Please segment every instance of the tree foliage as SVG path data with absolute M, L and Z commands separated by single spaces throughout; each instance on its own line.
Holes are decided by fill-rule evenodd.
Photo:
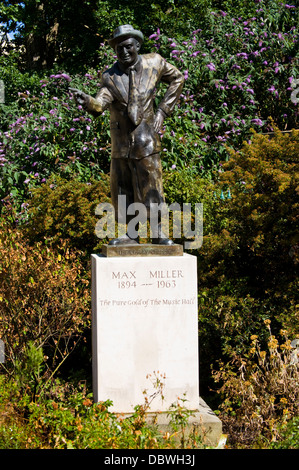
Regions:
M 102 43 L 110 37 L 113 30 L 121 24 L 131 24 L 142 29 L 146 37 L 159 27 L 170 35 L 179 30 L 183 36 L 206 16 L 209 0 L 198 0 L 194 2 L 184 2 L 172 0 L 157 0 L 153 3 L 144 0 L 137 2 L 126 0 L 120 3 L 115 0 L 67 0 L 62 3 L 57 0 L 36 0 L 14 1 L 10 2 L 6 0 L 0 10 L 0 19 L 3 23 L 3 29 L 5 33 L 16 32 L 15 43 L 18 47 L 24 46 L 24 59 L 27 68 L 32 69 L 48 68 L 53 66 L 54 62 L 68 64 L 69 68 L 77 69 L 87 64 L 95 64 L 97 59 L 97 51 Z

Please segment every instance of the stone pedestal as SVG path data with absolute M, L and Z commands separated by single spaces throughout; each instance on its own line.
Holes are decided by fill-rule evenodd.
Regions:
M 113 406 L 109 409 L 114 412 L 129 413 L 133 411 L 135 406 L 144 404 L 145 394 L 151 401 L 151 396 L 157 392 L 156 384 L 163 384 L 163 402 L 159 395 L 151 403 L 150 412 L 166 411 L 178 398 L 185 399 L 184 406 L 191 410 L 199 410 L 199 400 L 197 282 L 197 258 L 185 253 L 179 256 L 119 257 L 108 257 L 101 255 L 92 255 L 92 327 L 93 361 L 93 392 L 95 401 L 113 400 Z

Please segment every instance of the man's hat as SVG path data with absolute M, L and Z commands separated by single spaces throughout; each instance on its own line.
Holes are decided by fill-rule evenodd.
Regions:
M 122 25 L 117 28 L 113 33 L 113 37 L 109 40 L 108 41 L 109 45 L 113 48 L 115 48 L 115 45 L 121 41 L 126 39 L 127 38 L 133 38 L 137 39 L 140 43 L 141 45 L 144 40 L 144 37 L 141 31 L 136 30 L 130 25 Z

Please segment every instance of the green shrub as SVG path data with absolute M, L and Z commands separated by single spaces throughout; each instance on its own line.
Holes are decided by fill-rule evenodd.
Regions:
M 146 412 L 153 397 L 145 397 L 145 402 L 137 406 L 130 416 L 110 412 L 109 408 L 113 403 L 109 400 L 104 402 L 94 403 L 84 383 L 74 386 L 69 383 L 54 381 L 44 389 L 35 402 L 31 401 L 31 396 L 21 391 L 12 380 L 0 374 L 0 448 L 13 449 L 151 449 L 194 448 L 203 448 L 202 438 L 200 434 L 195 432 L 187 436 L 184 432 L 189 412 L 182 404 L 173 404 L 170 411 L 171 415 L 169 433 L 158 429 L 153 417 L 147 420 Z
M 31 400 L 35 401 L 41 382 L 42 373 L 44 368 L 44 357 L 43 350 L 40 346 L 39 348 L 35 346 L 33 341 L 29 341 L 25 349 L 22 359 L 16 360 L 14 372 L 18 386 L 21 391 L 26 392 L 31 391 Z
M 280 438 L 278 441 L 271 443 L 270 448 L 273 449 L 298 449 L 299 447 L 298 442 L 299 444 L 299 418 L 295 417 L 287 422 L 288 423 L 283 423 L 279 429 Z
M 298 262 L 298 188 L 299 130 L 284 134 L 277 129 L 272 137 L 254 134 L 251 142 L 245 144 L 240 152 L 230 150 L 231 159 L 224 166 L 224 171 L 221 176 L 221 184 L 223 188 L 229 188 L 232 197 L 227 206 L 227 212 L 229 224 L 227 229 L 230 235 L 236 239 L 237 247 L 226 261 L 226 269 L 236 276 L 248 278 L 249 286 L 257 292 L 265 293 L 269 288 L 281 292 L 283 288 L 287 288 L 295 279 L 296 266 Z
M 213 199 L 214 186 L 211 180 L 202 177 L 188 169 L 174 169 L 169 171 L 165 171 L 163 175 L 163 179 L 166 202 L 169 204 L 176 202 L 182 206 L 183 203 L 190 203 L 193 205 L 196 203 L 207 202 L 211 199 Z M 209 202 L 209 206 L 211 206 L 211 202 Z
M 201 360 L 202 388 L 207 391 L 210 364 L 222 357 L 225 363 L 233 354 L 244 355 L 249 348 L 251 335 L 258 334 L 261 340 L 265 340 L 264 320 L 271 319 L 273 333 L 278 335 L 281 328 L 285 329 L 291 337 L 298 333 L 298 313 L 297 302 L 298 280 L 298 174 L 299 132 L 295 131 L 285 134 L 277 130 L 271 137 L 254 133 L 250 142 L 244 144 L 240 151 L 231 151 L 230 160 L 223 164 L 224 171 L 216 176 L 218 181 L 215 185 L 215 192 L 218 199 L 210 215 L 210 225 L 204 228 L 203 246 L 198 250 L 199 308 L 199 342 L 201 346 Z
M 39 241 L 30 246 L 20 230 L 12 227 L 2 219 L 0 227 L 0 248 L 2 255 L 0 270 L 0 336 L 4 343 L 6 358 L 5 367 L 10 373 L 18 366 L 20 371 L 26 373 L 26 367 L 22 361 L 28 352 L 27 346 L 31 344 L 38 349 L 43 348 L 45 356 L 49 357 L 44 365 L 48 376 L 65 361 L 76 345 L 84 336 L 85 328 L 90 325 L 90 280 L 82 261 L 80 252 L 72 250 L 62 240 L 59 252 Z M 31 354 L 34 365 L 37 360 Z
M 98 219 L 95 214 L 95 208 L 101 202 L 110 202 L 109 176 L 103 174 L 100 180 L 91 180 L 89 184 L 75 179 L 67 180 L 58 176 L 52 178 L 47 182 L 32 191 L 32 197 L 23 206 L 23 210 L 19 215 L 19 221 L 22 225 L 22 229 L 31 242 L 42 240 L 46 243 L 50 243 L 59 246 L 61 240 L 67 240 L 68 245 L 83 250 L 89 254 L 94 250 L 99 250 L 103 242 L 107 243 L 107 239 L 102 240 L 96 239 L 95 228 Z M 204 203 L 204 214 L 207 224 L 211 224 L 209 220 L 211 208 L 215 201 L 213 183 L 187 170 L 165 171 L 163 176 L 166 201 L 169 205 L 174 202 L 179 203 L 182 209 L 184 203 L 190 203 L 193 210 L 196 203 Z M 177 243 L 183 243 L 180 238 Z
M 247 355 L 241 357 L 236 354 L 231 364 L 220 364 L 220 368 L 215 374 L 215 380 L 221 384 L 220 392 L 223 401 L 220 406 L 220 418 L 229 437 L 229 444 L 234 447 L 241 448 L 268 448 L 272 444 L 276 448 L 280 448 L 280 441 L 284 441 L 286 433 L 285 428 L 289 428 L 290 436 L 292 429 L 296 430 L 294 418 L 298 417 L 299 391 L 298 385 L 299 373 L 299 362 L 293 360 L 291 342 L 286 335 L 286 331 L 281 331 L 280 336 L 284 339 L 280 344 L 276 337 L 271 333 L 270 321 L 265 320 L 268 330 L 267 347 L 263 349 L 257 335 L 251 337 L 251 347 Z M 298 448 L 298 443 L 290 439 L 288 445 L 292 448 Z M 287 443 L 282 443 L 282 448 Z
M 110 189 L 108 176 L 103 174 L 100 180 L 97 181 L 93 179 L 88 183 L 81 182 L 76 179 L 67 180 L 57 176 L 53 177 L 46 183 L 32 191 L 32 197 L 24 207 L 24 212 L 20 217 L 26 220 L 25 224 L 22 229 L 31 242 L 38 241 L 42 241 L 59 247 L 61 239 L 67 241 L 68 245 L 86 252 L 91 253 L 94 249 L 98 249 L 103 241 L 96 238 L 95 231 L 95 227 L 97 220 L 95 213 L 96 206 L 101 202 L 109 202 Z

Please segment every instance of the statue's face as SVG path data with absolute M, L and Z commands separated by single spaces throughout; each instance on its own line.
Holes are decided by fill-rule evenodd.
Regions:
M 127 68 L 128 67 L 135 64 L 137 60 L 138 56 L 138 53 L 140 49 L 140 44 L 134 38 L 130 38 L 123 41 L 118 44 L 117 45 L 115 49 L 118 60 L 123 66 Z

